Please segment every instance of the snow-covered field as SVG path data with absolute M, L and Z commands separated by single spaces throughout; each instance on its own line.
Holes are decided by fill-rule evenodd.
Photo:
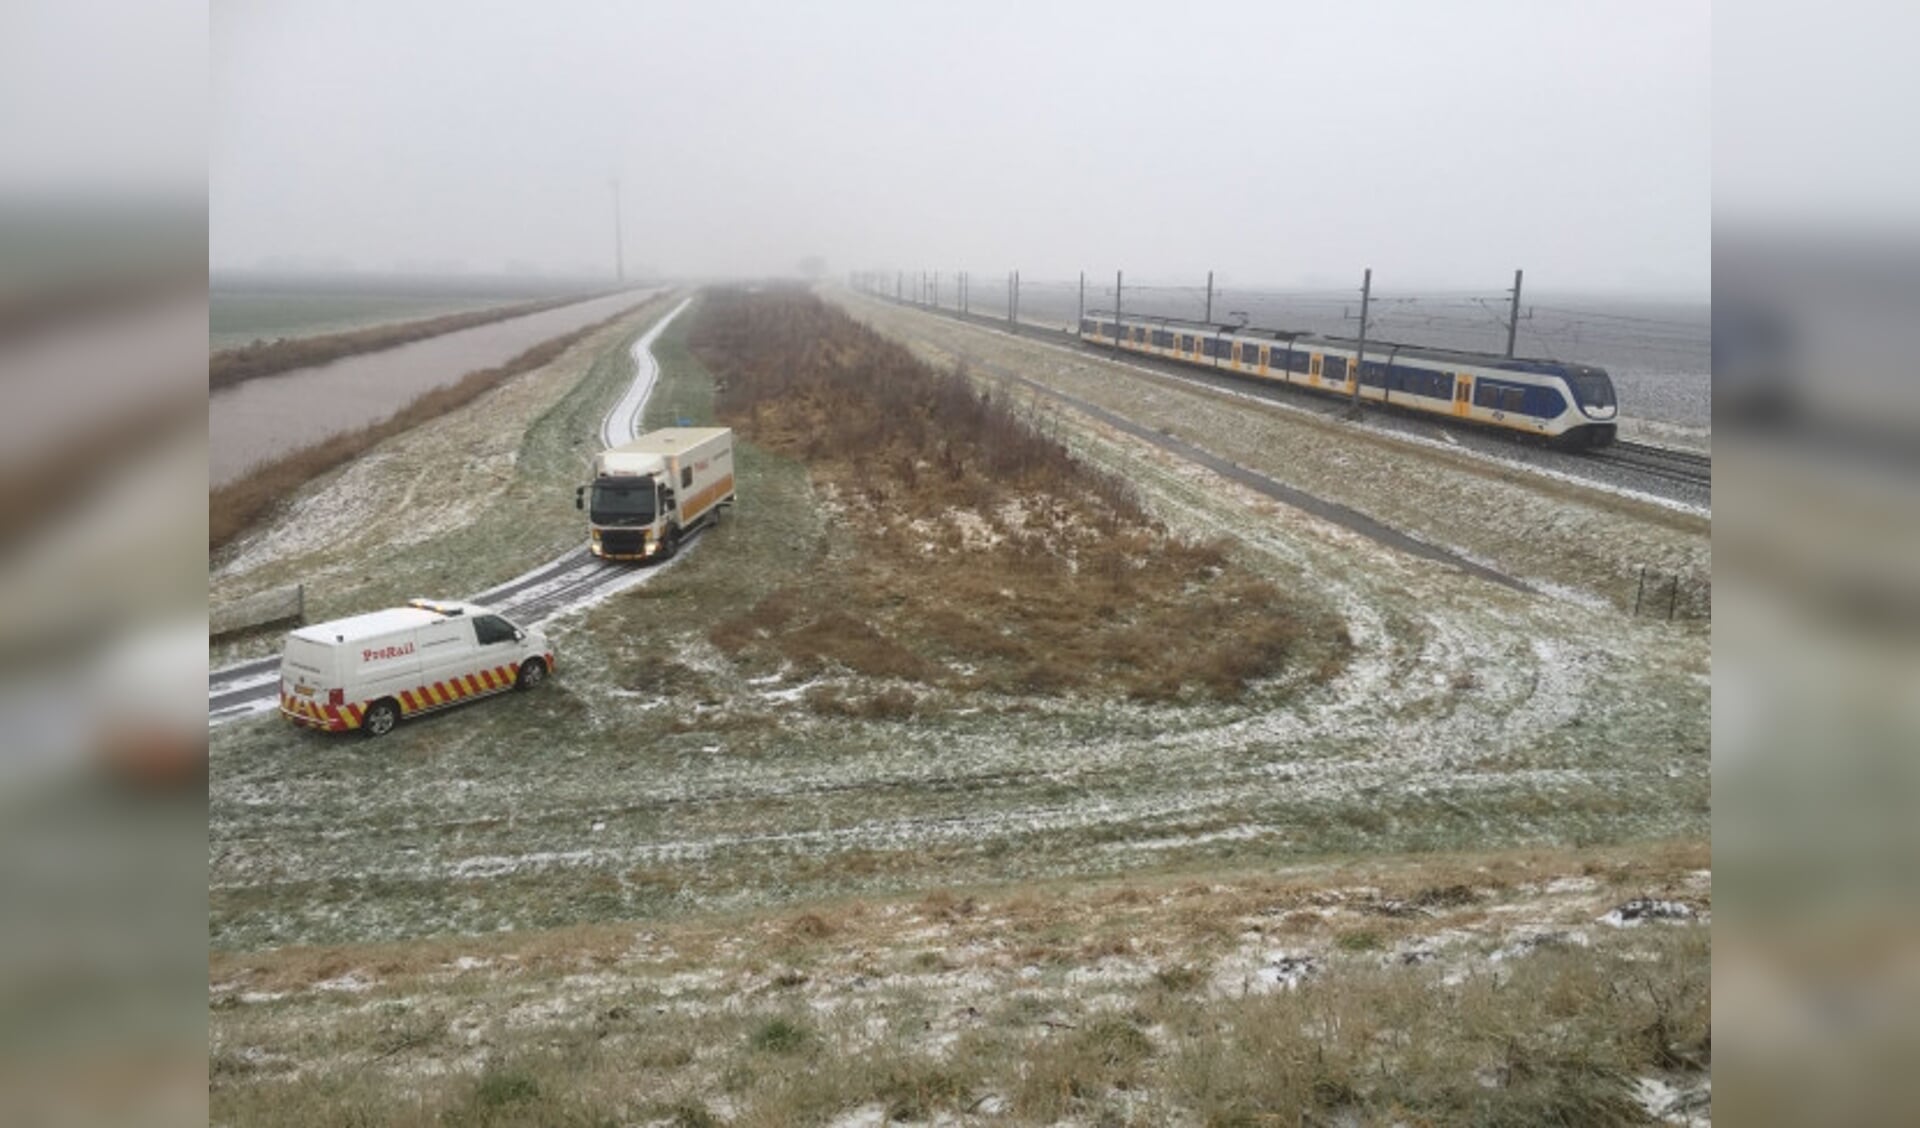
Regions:
M 724 1049 L 786 1015 L 834 1050 L 883 1050 L 918 1061 L 964 1060 L 1014 1014 L 1023 1032 L 1003 1052 L 1052 1054 L 1027 1036 L 1089 1028 L 1114 1010 L 1192 1023 L 1199 1007 L 1288 1006 L 1333 983 L 1441 985 L 1459 1006 L 1481 1007 L 1507 974 L 1551 980 L 1644 962 L 1704 991 L 1705 849 L 1654 876 L 1607 860 L 1614 844 L 1707 839 L 1709 637 L 1704 622 L 1631 618 L 1629 578 L 1640 563 L 1705 574 L 1706 518 L 1403 447 L 1176 387 L 1136 381 L 968 329 L 878 307 L 861 313 L 934 359 L 1013 369 L 1526 581 L 1528 593 L 1397 552 L 1347 527 L 1288 508 L 1042 397 L 1001 390 L 1081 457 L 1131 481 L 1149 510 L 1178 532 L 1225 539 L 1234 558 L 1343 622 L 1351 647 L 1222 705 L 928 689 L 849 674 L 739 668 L 707 637 L 711 628 L 811 569 L 844 567 L 852 548 L 800 465 L 742 446 L 739 512 L 666 576 L 556 624 L 559 676 L 543 689 L 408 724 L 377 743 L 325 738 L 261 718 L 216 730 L 208 798 L 216 1062 L 251 1079 L 339 1078 L 348 1058 L 393 1051 L 371 1075 L 423 1089 L 494 1067 L 506 1046 L 543 1045 L 599 1030 L 661 1066 L 716 1117 L 748 1112 L 761 1091 Z M 484 403 L 382 448 L 393 475 L 341 475 L 315 506 L 343 522 L 376 495 L 447 525 L 413 551 L 385 552 L 394 527 L 376 524 L 343 544 L 279 531 L 278 551 L 242 544 L 217 575 L 238 587 L 319 573 L 339 601 L 440 590 L 484 564 L 494 579 L 579 536 L 568 481 L 625 374 L 592 361 L 521 402 Z M 1202 893 L 1145 897 L 1156 913 L 1130 945 L 1120 909 L 1043 922 L 1040 907 L 902 909 L 929 890 L 1033 888 L 1032 900 L 1141 874 L 1192 875 Z M 1458 903 L 1393 907 L 1440 883 L 1427 852 L 1561 850 L 1552 872 L 1484 881 Z M 1239 895 L 1233 873 L 1325 878 L 1343 858 L 1406 856 L 1404 880 L 1318 880 L 1324 903 Z M 651 410 L 707 419 L 710 388 L 677 327 L 661 339 L 662 378 Z M 1697 1082 L 1651 1069 L 1620 1082 L 1666 1110 L 1696 1108 Z M 853 699 L 906 690 L 913 715 L 891 719 L 817 708 L 825 690 Z M 1041 1095 L 982 1083 L 973 1109 L 1047 1110 Z M 1123 1103 L 1138 1120 L 1184 1105 L 1135 1088 Z M 958 517 L 950 540 L 991 560 L 992 540 Z M 1150 1058 L 1180 1042 L 1150 1021 L 1139 1031 Z M 456 450 L 480 477 L 435 475 Z M 684 1046 L 721 1046 L 681 1058 L 648 1022 Z M 470 500 L 492 465 L 510 477 Z
M 1515 1118 L 1704 1123 L 1710 1101 L 1706 961 L 1712 892 L 1703 847 L 1657 851 L 1535 851 L 1301 867 L 1276 873 L 839 901 L 805 912 L 592 926 L 546 933 L 438 939 L 410 946 L 215 956 L 210 989 L 216 1104 L 241 1115 L 248 1095 L 286 1091 L 324 1102 L 349 1078 L 401 1100 L 457 1105 L 474 1078 L 516 1070 L 644 1123 L 686 1123 L 686 1107 L 756 1123 L 1045 1123 L 1071 1108 L 1088 1124 L 1103 1112 L 1143 1123 L 1203 1123 L 1229 1106 L 1331 1105 L 1353 1123 L 1384 1123 L 1416 1109 L 1447 1123 L 1474 1108 Z M 1319 1059 L 1323 1090 L 1298 1093 L 1276 1082 L 1296 1053 Z M 807 1088 L 781 1082 L 782 1059 L 806 1063 Z M 1089 1037 L 1118 1042 L 1128 1053 L 1076 1054 Z M 1584 1074 L 1559 1078 L 1552 1061 L 1583 1061 Z
M 1422 515 L 1425 534 L 1547 588 L 1529 595 L 1393 552 L 1355 533 L 1253 496 L 1147 445 L 1055 413 L 1044 421 L 1085 456 L 1132 480 L 1152 509 L 1177 530 L 1229 539 L 1245 562 L 1343 620 L 1353 648 L 1323 683 L 1301 669 L 1233 704 L 1158 705 L 1096 698 L 922 692 L 917 716 L 893 720 L 828 715 L 812 707 L 815 676 L 736 669 L 704 635 L 810 560 L 844 551 L 799 467 L 764 458 L 744 467 L 739 518 L 663 582 L 616 596 L 558 626 L 561 675 L 547 691 L 419 722 L 374 746 L 289 731 L 268 718 L 216 734 L 211 823 L 212 939 L 222 946 L 377 939 L 777 904 L 849 891 L 1315 857 L 1332 853 L 1704 834 L 1707 820 L 1707 635 L 1700 625 L 1625 617 L 1608 585 L 1642 549 L 1704 560 L 1706 538 L 1652 517 L 1502 479 L 1396 487 L 1323 435 L 1277 435 L 1229 417 L 1200 428 L 1214 402 L 1150 387 L 1126 407 L 1142 414 L 1161 406 L 1177 432 L 1254 461 L 1263 443 L 1289 442 L 1263 459 L 1318 489 L 1345 481 L 1345 499 Z M 669 334 L 665 400 L 696 416 L 698 379 Z M 1488 498 L 1510 512 L 1498 519 L 1452 519 L 1443 509 Z M 842 672 L 824 685 L 856 697 L 888 687 Z M 349 576 L 373 568 L 366 542 L 330 562 Z M 449 504 L 424 473 L 412 479 L 420 508 Z M 516 503 L 561 510 L 569 537 L 577 536 L 569 498 Z M 465 441 L 453 430 L 417 440 L 431 449 Z M 517 502 L 511 487 L 489 504 L 496 512 Z

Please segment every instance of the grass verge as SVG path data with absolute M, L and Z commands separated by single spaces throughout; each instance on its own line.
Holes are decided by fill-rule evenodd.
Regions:
M 1654 1092 L 1703 1097 L 1711 1063 L 1710 906 L 1704 844 L 1662 843 L 1595 851 L 1471 853 L 1346 863 L 1299 872 L 975 888 L 766 913 L 424 942 L 214 956 L 210 1097 L 215 1122 L 813 1124 L 984 1118 L 1030 1124 L 1631 1124 L 1648 1122 Z M 1608 906 L 1657 896 L 1685 918 L 1628 928 L 1603 923 Z M 1364 927 L 1381 942 L 1358 951 L 1338 939 Z
M 843 560 L 712 626 L 710 640 L 737 662 L 810 674 L 836 668 L 935 687 L 1019 693 L 1119 692 L 1138 700 L 1234 699 L 1252 682 L 1279 676 L 1304 648 L 1336 633 L 1274 585 L 1234 566 L 1222 542 L 1181 539 L 1145 512 L 1124 480 L 1091 469 L 1012 410 L 975 390 L 964 371 L 937 371 L 802 290 L 722 291 L 708 299 L 689 341 L 723 386 L 717 414 L 758 445 L 804 461 L 817 487 L 832 500 L 835 525 L 853 544 Z M 852 704 L 825 690 L 813 699 L 821 711 L 897 717 L 912 714 L 912 701 L 898 690 Z

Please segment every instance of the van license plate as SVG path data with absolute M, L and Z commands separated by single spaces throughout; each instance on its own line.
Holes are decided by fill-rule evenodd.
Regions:
M 313 687 L 302 685 L 295 686 L 296 693 L 302 696 L 308 697 L 312 697 L 314 693 Z

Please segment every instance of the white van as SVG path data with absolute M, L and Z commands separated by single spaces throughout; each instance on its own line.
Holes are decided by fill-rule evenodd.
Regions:
M 553 648 L 542 632 L 521 628 L 483 606 L 455 601 L 412 600 L 408 605 L 305 627 L 288 635 L 281 668 L 280 712 L 295 724 L 330 731 L 362 730 L 368 736 L 384 736 L 402 718 L 515 688 L 533 688 L 556 669 Z

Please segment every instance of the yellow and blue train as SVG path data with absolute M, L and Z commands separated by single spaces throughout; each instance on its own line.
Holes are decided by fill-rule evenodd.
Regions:
M 1612 381 L 1602 368 L 1548 360 L 1522 359 L 1382 342 L 1368 344 L 1358 373 L 1354 372 L 1357 342 L 1348 339 L 1245 328 L 1232 328 L 1168 318 L 1095 314 L 1080 321 L 1078 336 L 1084 343 L 1159 357 L 1264 381 L 1349 397 L 1358 378 L 1360 400 L 1546 439 L 1570 448 L 1604 447 L 1615 440 L 1618 408 Z

